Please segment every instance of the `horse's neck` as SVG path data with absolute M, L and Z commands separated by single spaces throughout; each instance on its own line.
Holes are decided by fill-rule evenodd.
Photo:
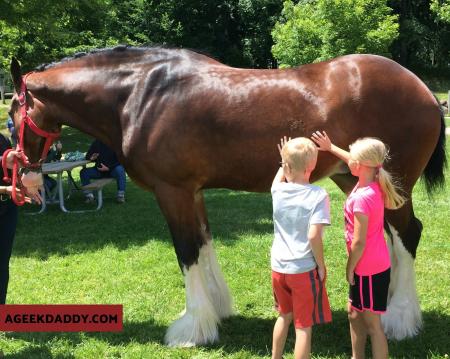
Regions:
M 114 142 L 120 131 L 120 117 L 118 106 L 111 103 L 121 89 L 117 86 L 108 86 L 108 76 L 100 75 L 93 70 L 79 69 L 63 71 L 52 74 L 52 71 L 42 73 L 40 78 L 29 86 L 33 94 L 42 101 L 47 111 L 46 116 L 56 122 L 76 128 L 83 132 L 101 140 L 106 143 Z

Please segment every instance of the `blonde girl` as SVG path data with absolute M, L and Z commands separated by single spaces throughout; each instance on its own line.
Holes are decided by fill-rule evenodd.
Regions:
M 388 151 L 383 142 L 374 138 L 361 138 L 351 145 L 348 152 L 332 144 L 326 133 L 317 131 L 312 136 L 313 141 L 319 146 L 319 150 L 330 152 L 346 162 L 352 174 L 358 178 L 358 182 L 346 200 L 344 209 L 345 223 L 345 234 L 348 256 L 346 272 L 346 277 L 350 286 L 348 311 L 352 348 L 352 359 L 361 359 L 365 357 L 365 347 L 368 335 L 371 339 L 372 355 L 374 359 L 383 359 L 388 358 L 388 344 L 381 323 L 380 315 L 386 311 L 388 291 L 390 279 L 390 256 L 384 237 L 384 208 L 393 209 L 401 207 L 406 201 L 393 181 L 391 175 L 382 167 L 388 156 Z

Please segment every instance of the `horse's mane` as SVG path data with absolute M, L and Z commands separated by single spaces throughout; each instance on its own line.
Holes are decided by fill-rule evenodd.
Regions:
M 34 71 L 41 72 L 54 67 L 68 62 L 79 58 L 92 56 L 101 54 L 103 55 L 112 56 L 126 52 L 139 52 L 143 54 L 147 53 L 151 51 L 160 50 L 188 50 L 200 55 L 204 55 L 216 60 L 217 61 L 214 57 L 205 51 L 196 49 L 184 48 L 179 48 L 163 45 L 145 46 L 139 47 L 128 45 L 118 45 L 118 46 L 106 48 L 94 49 L 87 52 L 79 52 L 55 62 L 42 64 L 36 67 Z

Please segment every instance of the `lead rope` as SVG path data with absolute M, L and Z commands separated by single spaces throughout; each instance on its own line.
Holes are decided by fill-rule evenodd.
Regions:
M 16 205 L 20 206 L 24 205 L 25 201 L 25 195 L 23 194 L 19 195 L 17 192 L 18 177 L 19 165 L 19 159 L 15 156 L 13 163 L 12 174 L 12 178 L 8 176 L 7 159 L 8 154 L 14 149 L 8 149 L 3 153 L 2 158 L 2 166 L 4 175 L 3 180 L 6 183 L 12 183 L 12 193 L 11 197 L 13 201 Z M 19 185 L 21 185 L 21 181 L 19 179 Z

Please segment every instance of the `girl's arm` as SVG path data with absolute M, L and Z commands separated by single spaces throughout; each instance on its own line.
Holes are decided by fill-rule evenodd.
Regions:
M 331 141 L 324 130 L 322 134 L 320 131 L 317 131 L 312 134 L 311 138 L 318 146 L 319 150 L 324 151 L 328 151 L 336 156 L 342 160 L 348 165 L 350 158 L 350 153 L 334 145 Z
M 361 258 L 363 254 L 365 248 L 367 231 L 368 225 L 368 216 L 358 212 L 354 214 L 354 236 L 352 241 L 351 248 L 347 262 L 346 275 L 348 283 L 352 285 L 354 284 L 354 271 L 357 264 Z

